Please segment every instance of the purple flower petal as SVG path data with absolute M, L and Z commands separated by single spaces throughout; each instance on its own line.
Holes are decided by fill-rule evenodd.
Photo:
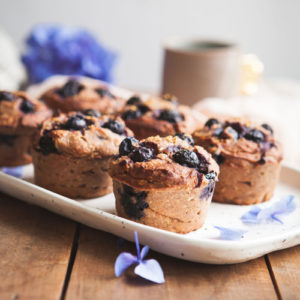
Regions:
M 138 261 L 136 256 L 135 256 L 130 253 L 124 252 L 125 253 L 121 253 L 117 258 L 115 264 L 115 273 L 116 277 L 122 276 L 121 275 L 122 273 L 133 264 L 138 262 L 136 261 Z
M 139 243 L 138 234 L 137 232 L 134 232 L 136 246 L 137 252 L 137 258 L 139 262 L 141 260 L 140 251 L 140 247 Z
M 146 256 L 148 254 L 150 247 L 149 249 L 149 245 L 148 247 L 147 245 L 143 247 L 141 251 L 141 260 L 143 260 Z
M 164 275 L 162 269 L 160 265 L 157 261 L 153 259 L 149 259 L 141 262 L 136 266 L 134 271 L 136 275 L 153 282 L 161 284 L 165 282 Z
M 252 223 L 254 224 L 259 222 L 257 218 L 258 215 L 261 210 L 262 209 L 257 206 L 253 206 L 249 211 L 244 214 L 241 218 L 244 223 Z
M 112 78 L 112 70 L 116 60 L 116 54 L 99 43 L 93 35 L 84 29 L 76 28 L 72 28 L 67 26 L 51 24 L 41 24 L 34 27 L 26 41 L 27 48 L 22 57 L 23 62 L 26 66 L 30 81 L 34 83 L 42 81 L 48 77 L 56 74 L 73 75 L 82 75 L 110 82 Z
M 263 209 L 257 206 L 252 207 L 249 211 L 242 216 L 241 219 L 244 223 L 257 224 L 264 222 L 268 222 L 275 221 L 279 223 L 283 224 L 282 220 L 281 220 L 280 216 L 284 215 L 289 214 L 295 210 L 296 206 L 293 195 L 289 195 L 283 197 L 278 201 L 267 207 Z
M 134 233 L 137 252 L 137 257 L 131 254 L 126 252 L 121 253 L 117 258 L 115 265 L 115 275 L 118 277 L 129 267 L 133 264 L 137 264 L 134 271 L 136 275 L 156 283 L 165 283 L 164 276 L 163 272 L 161 267 L 157 261 L 153 259 L 147 260 L 143 260 L 147 254 L 149 250 L 149 246 L 144 246 L 140 252 L 140 247 L 138 237 L 138 233 L 136 232 Z
M 234 229 L 223 227 L 217 226 L 213 226 L 220 231 L 220 236 L 219 238 L 223 240 L 240 240 L 247 231 L 248 230 L 238 229 Z
M 2 168 L 2 172 L 6 173 L 7 174 L 15 177 L 20 178 L 23 176 L 23 167 L 21 166 L 17 167 L 4 167 Z
M 278 217 L 281 215 L 288 214 L 294 211 L 296 207 L 296 204 L 294 200 L 294 196 L 293 195 L 289 195 L 280 199 L 280 201 L 276 202 L 272 205 L 271 206 L 264 209 L 259 212 L 257 218 L 260 221 L 265 221 L 263 220 L 270 221 L 274 220 L 282 224 L 283 224 L 282 220 Z

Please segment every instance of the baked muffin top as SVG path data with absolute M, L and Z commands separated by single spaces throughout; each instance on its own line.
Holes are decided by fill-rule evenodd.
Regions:
M 16 92 L 0 91 L 0 132 L 9 134 L 18 131 L 24 131 L 37 128 L 44 120 L 52 115 L 52 113 L 44 104 L 37 100 L 30 97 L 24 92 Z
M 282 160 L 282 151 L 280 143 L 273 137 L 273 129 L 267 124 L 257 125 L 247 120 L 243 120 L 239 118 L 234 118 L 222 121 L 211 117 L 206 123 L 204 127 L 200 130 L 196 131 L 193 135 L 196 144 L 200 145 L 207 149 L 213 156 L 219 164 L 223 162 L 226 157 L 240 158 L 252 162 L 256 162 L 263 164 L 268 161 L 278 161 Z
M 104 114 L 114 114 L 118 112 L 122 109 L 125 104 L 125 100 L 112 94 L 107 86 L 97 86 L 86 83 L 75 78 L 70 78 L 64 85 L 57 87 L 52 88 L 44 93 L 41 97 L 45 102 L 48 106 L 54 110 L 58 110 L 62 112 L 81 111 L 88 109 L 94 109 Z
M 145 190 L 149 190 L 157 188 L 180 188 L 184 186 L 188 188 L 194 188 L 199 187 L 202 183 L 207 184 L 212 181 L 216 181 L 219 173 L 219 167 L 208 152 L 199 146 L 194 146 L 192 137 L 184 134 L 179 134 L 176 136 L 161 137 L 157 136 L 148 138 L 140 141 L 130 137 L 123 140 L 119 148 L 119 155 L 111 161 L 109 172 L 111 176 L 121 182 L 131 186 Z
M 132 135 L 132 133 L 129 129 L 125 127 L 123 120 L 119 118 L 105 115 L 100 116 L 99 112 L 91 110 L 88 110 L 82 113 L 80 112 L 71 112 L 67 114 L 61 114 L 48 120 L 43 123 L 39 138 L 37 140 L 34 147 L 36 151 L 39 151 L 45 155 L 54 154 L 52 153 L 69 155 L 80 158 L 83 157 L 100 158 L 114 155 L 118 153 L 118 148 L 121 141 L 126 137 Z
M 121 116 L 128 126 L 132 129 L 137 128 L 138 130 L 140 126 L 145 127 L 145 134 L 150 133 L 146 136 L 159 134 L 161 136 L 173 135 L 176 133 L 191 133 L 195 130 L 202 127 L 207 118 L 199 112 L 183 105 L 179 105 L 176 97 L 166 93 L 162 98 L 154 97 L 148 99 L 144 101 L 138 96 L 134 96 L 129 99 L 121 115 Z

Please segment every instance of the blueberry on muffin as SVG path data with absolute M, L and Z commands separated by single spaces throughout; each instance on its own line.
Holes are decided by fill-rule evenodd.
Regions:
M 94 116 L 92 111 L 89 110 L 84 113 L 77 112 L 73 112 L 66 114 L 61 114 L 44 122 L 38 138 L 35 142 L 33 152 L 33 157 L 35 181 L 38 185 L 55 192 L 71 198 L 92 198 L 104 195 L 112 191 L 112 181 L 107 171 L 111 157 L 117 154 L 119 145 L 124 138 L 132 135 L 131 131 L 125 127 L 124 122 L 119 118 L 104 115 L 100 116 Z
M 187 106 L 179 105 L 177 98 L 169 94 L 167 94 L 159 98 L 151 98 L 143 102 L 139 96 L 134 96 L 128 99 L 127 103 L 121 114 L 121 116 L 127 125 L 134 133 L 138 139 L 143 139 L 154 135 L 164 136 L 173 135 L 177 133 L 191 133 L 197 129 L 202 128 L 207 118 L 197 111 L 193 110 Z
M 179 233 L 186 233 L 200 228 L 205 220 L 219 173 L 219 167 L 209 154 L 201 147 L 193 145 L 191 136 L 171 136 L 163 137 L 155 136 L 139 141 L 131 137 L 124 139 L 119 148 L 119 155 L 111 160 L 109 172 L 113 180 L 114 192 L 116 199 L 116 206 L 117 214 L 122 217 L 147 225 Z
M 84 80 L 80 80 L 75 78 L 70 78 L 66 83 L 61 86 L 52 88 L 44 93 L 41 97 L 49 107 L 55 111 L 65 112 L 78 111 L 82 111 L 90 109 L 93 109 L 103 114 L 115 114 L 121 110 L 125 104 L 125 100 L 111 93 L 108 87 L 104 86 L 97 86 L 85 83 Z
M 47 118 L 51 117 L 52 113 L 44 104 L 37 100 L 30 98 L 25 92 L 16 92 L 0 91 L 0 166 L 17 166 L 31 163 L 32 160 L 30 152 L 33 136 L 38 133 L 38 126 Z
M 274 138 L 271 126 L 267 124 L 263 124 L 259 126 L 249 121 L 238 119 L 230 119 L 223 121 L 214 118 L 210 118 L 206 123 L 203 129 L 196 131 L 193 135 L 196 144 L 201 146 L 211 153 L 220 166 L 220 175 L 214 195 L 213 200 L 219 202 L 237 204 L 253 204 L 262 202 L 271 198 L 279 178 L 280 168 L 282 157 L 282 151 L 280 143 Z

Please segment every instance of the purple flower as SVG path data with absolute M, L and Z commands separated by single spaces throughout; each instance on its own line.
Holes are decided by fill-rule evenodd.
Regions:
M 264 222 L 276 221 L 277 222 L 283 224 L 283 222 L 280 217 L 283 215 L 289 214 L 295 210 L 296 206 L 293 195 L 289 195 L 281 198 L 281 199 L 270 206 L 263 209 L 258 206 L 253 207 L 241 217 L 241 219 L 244 223 L 253 224 L 258 224 Z
M 109 82 L 112 82 L 112 69 L 116 60 L 116 54 L 99 43 L 91 33 L 83 29 L 51 24 L 41 24 L 34 27 L 26 41 L 27 48 L 22 57 L 22 61 L 26 66 L 30 82 L 33 83 L 41 82 L 48 77 L 56 74 L 69 75 L 80 75 L 94 78 Z
M 217 226 L 213 226 L 220 231 L 220 234 L 219 239 L 226 240 L 240 240 L 244 235 L 247 231 L 248 230 L 238 229 L 232 229 L 224 227 Z
M 21 166 L 17 167 L 2 167 L 2 172 L 6 173 L 7 174 L 15 177 L 20 178 L 23 176 L 23 167 Z
M 145 260 L 144 259 L 147 254 L 149 250 L 149 246 L 144 246 L 140 252 L 140 247 L 138 239 L 138 235 L 135 231 L 135 239 L 137 251 L 137 256 L 132 255 L 131 253 L 125 252 L 121 253 L 117 258 L 115 264 L 115 273 L 116 277 L 121 276 L 124 271 L 132 265 L 136 264 L 134 271 L 135 274 L 143 278 L 153 282 L 161 284 L 165 282 L 164 275 L 162 269 L 160 265 L 157 261 L 153 259 Z

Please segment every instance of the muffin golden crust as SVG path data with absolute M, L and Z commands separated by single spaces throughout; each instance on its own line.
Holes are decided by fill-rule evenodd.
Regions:
M 49 107 L 55 111 L 67 112 L 76 111 L 83 111 L 89 109 L 93 109 L 98 111 L 104 114 L 114 114 L 118 112 L 122 109 L 125 104 L 125 100 L 112 94 L 107 86 L 97 86 L 88 84 L 83 81 L 81 82 L 79 79 L 71 78 L 64 85 L 57 87 L 52 88 L 44 93 L 41 97 Z
M 116 198 L 116 206 L 118 215 L 144 224 L 175 232 L 186 233 L 201 227 L 205 219 L 219 172 L 218 166 L 209 153 L 199 146 L 193 146 L 193 141 L 190 136 L 181 134 L 180 136 L 152 137 L 139 141 L 133 138 L 126 138 L 119 146 L 119 156 L 111 160 L 109 172 L 114 182 L 114 191 Z
M 110 158 L 114 155 L 118 153 L 118 148 L 121 141 L 127 136 L 133 135 L 131 131 L 125 127 L 124 123 L 120 118 L 105 116 L 91 116 L 91 109 L 88 116 L 78 112 L 65 113 L 44 122 L 39 137 L 35 143 L 33 151 L 33 158 L 35 177 L 35 182 L 39 185 L 60 194 L 73 198 L 91 198 L 101 196 L 112 191 L 112 182 L 107 172 Z
M 177 133 L 191 133 L 197 129 L 202 127 L 207 118 L 199 112 L 195 111 L 188 107 L 183 105 L 178 105 L 177 99 L 173 96 L 166 94 L 161 98 L 153 97 L 143 102 L 138 96 L 134 96 L 129 99 L 121 115 L 126 124 L 135 134 L 138 139 L 143 139 L 148 137 L 157 135 L 164 136 L 173 135 Z
M 238 204 L 253 204 L 268 200 L 272 195 L 278 181 L 280 170 L 280 164 L 282 160 L 282 151 L 280 143 L 274 138 L 272 128 L 266 124 L 259 126 L 249 121 L 238 119 L 229 119 L 222 122 L 212 117 L 206 123 L 204 128 L 195 132 L 193 135 L 196 145 L 200 145 L 213 155 L 220 166 L 220 175 L 214 195 L 213 200 L 219 202 Z
M 30 152 L 33 137 L 38 131 L 38 126 L 46 119 L 50 117 L 52 113 L 44 104 L 37 100 L 30 97 L 25 92 L 14 92 L 0 91 L 0 166 L 16 166 L 30 163 L 32 160 Z

